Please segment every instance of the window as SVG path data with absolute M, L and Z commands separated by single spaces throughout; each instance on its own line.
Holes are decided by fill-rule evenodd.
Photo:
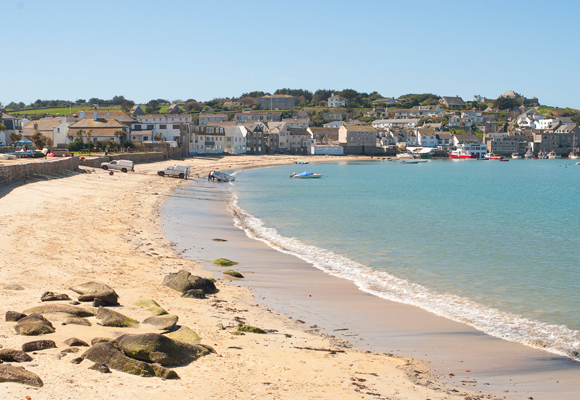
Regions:
M 160 125 L 160 129 L 168 129 L 166 128 L 167 126 L 163 124 L 164 125 Z
M 154 129 L 154 125 L 147 125 L 147 130 L 153 130 Z
M 180 125 L 173 125 L 173 129 L 180 129 Z

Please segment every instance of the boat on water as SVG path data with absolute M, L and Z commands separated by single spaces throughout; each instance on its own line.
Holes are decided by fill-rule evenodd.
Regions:
M 572 149 L 568 157 L 570 159 L 576 159 L 580 158 L 575 152 L 576 145 L 575 142 L 575 136 L 574 134 L 573 139 Z
M 486 145 L 482 144 L 462 144 L 457 146 L 456 150 L 454 150 L 450 153 L 449 153 L 448 157 L 452 159 L 483 159 L 487 153 Z
M 497 160 L 501 161 L 505 158 L 502 156 L 496 155 L 492 153 L 490 154 L 486 154 L 484 157 L 484 159 L 489 160 Z
M 208 175 L 208 181 L 210 180 L 220 182 L 231 182 L 235 181 L 236 178 L 234 176 L 221 172 L 215 171 L 211 171 Z
M 534 159 L 536 158 L 534 154 L 531 150 L 532 149 L 528 149 L 524 156 L 525 159 Z
M 560 159 L 561 157 L 561 155 L 556 154 L 554 150 L 552 150 L 549 154 L 548 152 L 547 158 L 550 159 Z
M 514 153 L 516 152 L 512 153 L 511 157 L 513 158 L 511 159 L 520 159 L 523 157 L 518 154 L 520 153 Z
M 306 165 L 304 164 L 309 164 L 309 162 L 307 161 L 295 161 L 295 164 L 302 164 Z
M 418 159 L 416 160 L 404 160 L 400 161 L 400 163 L 405 164 L 414 164 L 425 163 L 429 161 L 425 159 Z
M 412 153 L 408 152 L 404 152 L 406 153 L 399 153 L 395 156 L 398 158 L 403 159 L 414 159 L 415 157 Z
M 306 171 L 303 172 L 297 175 L 294 171 L 290 177 L 290 178 L 301 179 L 311 179 L 318 178 L 322 177 L 322 174 L 317 174 L 312 172 Z

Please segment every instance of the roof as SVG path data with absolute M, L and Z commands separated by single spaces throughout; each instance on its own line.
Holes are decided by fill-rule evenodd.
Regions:
M 481 142 L 482 140 L 482 138 L 475 135 L 461 134 L 457 134 L 459 135 L 455 135 L 455 136 L 458 140 L 461 143 L 477 141 Z
M 338 137 L 338 134 L 339 128 L 326 128 L 322 127 L 324 128 L 309 128 L 315 138 L 325 137 Z
M 22 129 L 24 130 L 43 131 L 51 131 L 59 125 L 60 125 L 62 121 L 60 117 L 56 118 L 52 117 L 46 117 L 36 121 L 31 121 L 24 125 Z
M 92 118 L 86 118 L 78 121 L 71 125 L 70 124 L 69 130 L 74 129 L 102 129 L 111 128 L 117 130 L 124 128 L 125 126 L 115 119 L 111 118 L 110 119 L 102 118 L 98 118 L 96 121 Z
M 453 138 L 453 134 L 449 132 L 440 132 L 436 134 L 438 138 L 443 139 L 451 139 Z
M 1 119 L 17 119 L 17 118 L 8 114 L 4 113 L 1 114 Z
M 362 125 L 364 126 L 358 125 L 344 125 L 347 131 L 375 131 L 377 130 L 373 127 L 369 125 Z
M 508 90 L 503 94 L 499 97 L 506 98 L 521 98 L 522 96 L 517 93 L 516 92 L 512 90 Z
M 167 122 L 180 122 L 179 120 L 175 121 L 175 120 L 171 121 L 168 119 L 173 118 L 182 118 L 191 119 L 191 115 L 187 114 L 175 115 L 177 114 L 150 114 L 146 115 L 141 115 L 134 117 L 141 122 L 141 120 L 146 119 L 159 118 L 160 120 L 167 119 L 166 123 Z M 111 117 L 113 118 L 112 114 Z M 135 119 L 132 120 L 135 121 Z
M 310 123 L 310 119 L 302 118 L 285 118 L 281 120 L 283 121 L 281 122 L 290 123 L 295 123 L 308 124 Z
M 214 117 L 226 118 L 227 120 L 227 113 L 200 113 L 199 116 L 199 118 L 205 117 L 209 116 Z
M 453 97 L 442 96 L 442 101 L 444 101 L 449 105 L 465 106 L 463 99 L 457 96 Z
M 240 112 L 235 114 L 235 117 L 242 116 L 262 115 L 281 115 L 281 112 L 277 111 L 252 111 L 250 112 Z
M 294 136 L 303 135 L 307 136 L 311 136 L 310 132 L 306 129 L 289 129 L 290 135 Z
M 130 111 L 133 112 L 138 108 L 142 108 L 140 107 L 142 106 L 137 104 L 133 106 Z
M 412 111 L 436 111 L 438 107 L 438 106 L 433 105 L 429 106 L 422 106 L 418 105 L 420 106 L 414 106 L 412 109 Z
M 427 135 L 427 136 L 431 135 L 435 135 L 435 131 L 431 129 L 418 129 L 419 133 L 422 135 Z

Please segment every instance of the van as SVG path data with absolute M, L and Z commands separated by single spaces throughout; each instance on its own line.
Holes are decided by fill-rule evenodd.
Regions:
M 114 170 L 119 170 L 123 172 L 133 171 L 134 173 L 134 165 L 133 161 L 127 160 L 113 160 L 113 161 L 101 163 L 101 167 L 104 171 L 109 169 Z
M 175 166 L 169 166 L 162 169 L 158 170 L 157 174 L 162 177 L 166 175 L 171 176 L 175 176 L 180 178 L 187 179 L 187 178 L 190 173 L 190 171 L 189 166 L 177 165 L 173 165 Z

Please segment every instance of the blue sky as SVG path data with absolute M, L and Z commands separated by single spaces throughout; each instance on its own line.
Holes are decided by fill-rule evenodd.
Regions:
M 38 99 L 110 98 L 119 94 L 137 102 L 146 102 L 152 98 L 209 100 L 218 97 L 229 97 L 255 90 L 271 92 L 284 87 L 308 89 L 351 89 L 396 97 L 408 93 L 434 93 L 440 95 L 458 95 L 469 101 L 477 94 L 494 99 L 507 90 L 514 90 L 528 97 L 537 96 L 542 104 L 580 109 L 578 68 L 580 55 L 577 49 L 580 32 L 577 23 L 580 7 L 579 1 L 389 1 L 170 1 L 70 1 L 2 0 L 1 34 L 4 50 L 0 68 L 0 102 L 22 101 L 28 104 Z

